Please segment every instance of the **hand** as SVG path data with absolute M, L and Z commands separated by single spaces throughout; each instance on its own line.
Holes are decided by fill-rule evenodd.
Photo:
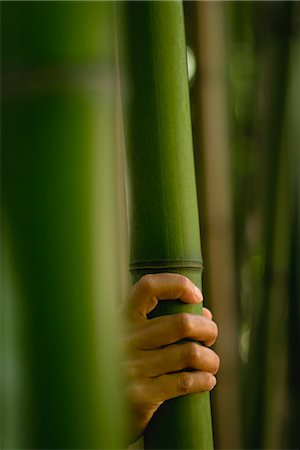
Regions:
M 215 342 L 218 332 L 216 325 L 209 310 L 203 307 L 203 315 L 183 313 L 158 317 L 149 320 L 146 315 L 156 307 L 158 300 L 179 299 L 186 303 L 200 303 L 203 299 L 201 292 L 190 280 L 181 275 L 164 273 L 143 276 L 132 288 L 126 303 L 121 308 L 127 324 L 126 333 L 123 337 L 124 357 L 122 364 L 122 370 L 126 378 L 126 393 L 133 412 L 133 419 L 132 442 L 139 438 L 143 433 L 155 412 L 163 402 L 174 397 L 197 392 L 211 390 L 216 384 L 215 375 L 219 367 L 219 357 L 209 347 Z M 200 341 L 203 345 L 193 342 L 177 342 L 183 339 Z M 183 369 L 195 369 L 187 372 Z

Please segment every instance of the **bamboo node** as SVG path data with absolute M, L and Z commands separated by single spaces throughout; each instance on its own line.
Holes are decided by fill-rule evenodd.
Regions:
M 202 271 L 204 267 L 202 261 L 198 260 L 161 260 L 157 261 L 134 261 L 130 263 L 130 272 L 140 270 L 156 270 L 161 269 L 165 271 L 168 269 L 172 270 L 177 269 L 196 269 Z

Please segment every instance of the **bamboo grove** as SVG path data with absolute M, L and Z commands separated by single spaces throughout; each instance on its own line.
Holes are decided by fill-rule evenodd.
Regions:
M 178 1 L 66 2 L 2 1 L 1 6 L 1 326 L 1 390 L 2 420 L 1 443 L 3 449 L 127 449 L 130 419 L 119 362 L 119 340 L 124 324 L 117 310 L 129 287 L 147 273 L 175 272 L 188 276 L 199 288 L 203 288 L 206 306 L 210 307 L 220 330 L 215 349 L 221 357 L 221 367 L 212 397 L 207 392 L 179 397 L 164 403 L 154 415 L 141 441 L 134 447 L 150 449 L 242 449 L 299 448 L 300 439 L 297 413 L 299 408 L 300 296 L 299 292 L 300 216 L 300 136 L 299 132 L 300 10 L 298 2 L 184 2 Z M 201 307 L 176 301 L 160 302 L 151 317 L 185 311 L 201 315 Z

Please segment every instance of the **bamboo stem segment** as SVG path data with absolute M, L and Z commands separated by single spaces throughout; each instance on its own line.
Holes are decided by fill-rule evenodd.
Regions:
M 128 41 L 127 56 L 129 78 L 128 114 L 125 118 L 127 135 L 128 193 L 130 241 L 130 260 L 133 283 L 146 273 L 169 272 L 180 273 L 188 277 L 201 288 L 202 257 L 201 252 L 191 127 L 183 14 L 181 2 L 128 2 L 126 6 L 126 20 Z M 177 398 L 164 403 L 153 417 L 145 433 L 145 448 L 177 449 L 182 448 L 209 450 L 213 448 L 209 393 L 198 393 Z M 160 303 L 152 315 L 172 314 L 184 311 L 201 314 L 201 308 L 197 305 L 184 305 L 179 300 Z
M 5 250 L 8 262 L 5 269 L 5 320 L 11 322 L 5 327 L 4 348 L 14 338 L 16 366 L 9 363 L 14 351 L 9 348 L 3 365 L 5 402 L 2 441 L 5 448 L 60 449 L 120 449 L 124 443 L 121 392 L 116 339 L 118 326 L 114 307 L 119 279 L 117 268 L 115 187 L 114 94 L 113 5 L 108 2 L 7 2 L 1 9 L 3 20 L 2 54 L 3 100 L 2 109 L 5 122 L 2 138 L 5 145 L 2 155 L 2 209 L 5 222 Z
M 213 400 L 214 410 L 214 426 L 217 440 L 216 445 L 222 448 L 241 449 L 241 434 L 238 374 L 239 370 L 238 343 L 238 331 L 235 284 L 234 246 L 232 228 L 232 205 L 230 189 L 230 170 L 229 133 L 226 114 L 227 102 L 226 94 L 225 25 L 225 5 L 221 2 L 188 2 L 186 7 L 190 9 L 191 22 L 189 27 L 194 29 L 192 44 L 198 68 L 194 88 L 194 107 L 195 111 L 194 134 L 196 177 L 200 182 L 198 186 L 199 198 L 202 202 L 201 228 L 205 233 L 206 238 L 203 249 L 207 267 L 205 292 L 209 299 L 222 338 L 216 342 L 216 350 L 224 364 L 218 378 L 218 391 Z

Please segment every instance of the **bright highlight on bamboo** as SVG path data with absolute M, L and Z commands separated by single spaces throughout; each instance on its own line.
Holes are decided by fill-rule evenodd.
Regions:
M 130 256 L 133 283 L 146 273 L 173 272 L 183 274 L 188 277 L 201 288 L 202 257 L 201 253 L 192 141 L 184 28 L 182 6 L 181 2 L 127 2 L 126 19 L 128 42 L 128 72 L 129 86 L 127 126 L 127 149 L 130 233 Z M 163 404 L 154 416 L 145 434 L 145 446 L 149 449 L 213 449 L 209 393 L 200 393 L 177 398 Z M 184 305 L 179 301 L 170 301 L 157 306 L 154 315 L 171 314 L 184 311 L 195 313 L 202 313 L 199 305 Z

